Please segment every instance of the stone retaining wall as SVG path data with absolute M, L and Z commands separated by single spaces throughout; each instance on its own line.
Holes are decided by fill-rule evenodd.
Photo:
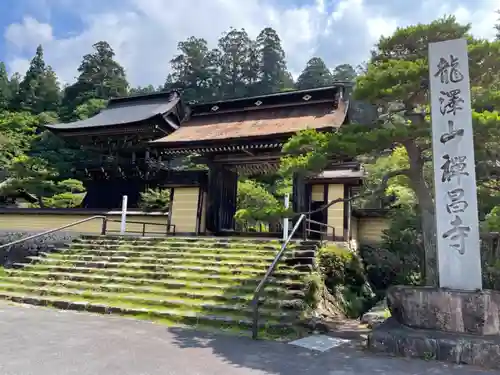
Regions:
M 67 243 L 71 242 L 74 238 L 78 237 L 80 233 L 70 232 L 57 232 L 26 241 L 8 248 L 0 249 L 0 265 L 8 267 L 14 263 L 24 261 L 27 256 L 31 256 L 39 254 L 41 252 L 49 252 L 56 248 L 60 247 Z M 16 231 L 0 230 L 0 246 L 16 240 L 35 234 L 40 232 Z

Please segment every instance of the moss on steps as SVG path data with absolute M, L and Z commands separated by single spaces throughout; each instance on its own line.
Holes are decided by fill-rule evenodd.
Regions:
M 65 248 L 52 253 L 30 258 L 32 263 L 17 269 L 8 269 L 0 278 L 0 297 L 18 302 L 103 313 L 114 313 L 159 321 L 170 324 L 185 324 L 248 333 L 251 326 L 252 310 L 250 305 L 255 287 L 260 281 L 280 248 L 280 241 L 177 238 L 127 238 L 121 237 L 83 236 Z M 301 264 L 311 261 L 314 248 L 310 244 L 297 241 L 289 249 L 285 258 L 271 278 L 260 301 L 260 331 L 268 336 L 296 335 L 297 331 L 297 322 L 308 307 L 305 292 L 310 266 Z

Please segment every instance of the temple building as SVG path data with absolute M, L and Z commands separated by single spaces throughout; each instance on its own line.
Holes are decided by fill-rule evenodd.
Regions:
M 236 193 L 239 174 L 249 176 L 276 172 L 285 142 L 297 132 L 308 128 L 323 131 L 333 131 L 349 123 L 349 95 L 351 87 L 343 83 L 329 87 L 196 104 L 183 103 L 180 94 L 176 91 L 112 99 L 106 108 L 92 118 L 65 124 L 47 125 L 48 129 L 72 144 L 94 153 L 96 157 L 82 165 L 86 176 L 84 181 L 87 191 L 83 206 L 89 209 L 115 209 L 119 207 L 122 195 L 128 195 L 130 204 L 137 204 L 141 193 L 150 186 L 170 189 L 169 223 L 175 225 L 177 233 L 227 235 L 235 232 Z M 315 210 L 335 198 L 347 198 L 362 184 L 363 172 L 357 162 L 346 160 L 333 160 L 330 168 L 319 175 L 306 179 L 295 178 L 291 200 L 295 212 Z M 333 239 L 346 241 L 354 237 L 360 222 L 349 203 L 340 202 L 309 217 L 313 222 L 328 224 L 328 236 Z M 188 156 L 206 168 L 188 170 L 178 167 Z M 322 225 L 317 224 L 316 233 Z

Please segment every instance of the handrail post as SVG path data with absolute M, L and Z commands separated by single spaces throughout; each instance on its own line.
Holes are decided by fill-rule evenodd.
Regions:
M 143 223 L 142 230 L 142 236 L 145 237 L 146 229 L 146 223 Z
M 305 220 L 304 222 L 303 220 L 302 229 L 302 238 L 305 242 L 307 239 L 307 231 L 308 229 L 307 224 L 307 220 Z
M 258 299 L 253 301 L 252 302 L 253 313 L 252 330 L 252 339 L 256 340 L 258 337 L 258 326 L 259 316 L 258 303 Z
M 107 229 L 107 217 L 103 217 L 102 221 L 101 234 L 102 235 L 106 235 Z

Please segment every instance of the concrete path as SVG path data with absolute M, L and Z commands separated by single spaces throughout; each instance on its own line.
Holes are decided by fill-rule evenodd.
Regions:
M 324 353 L 314 352 L 287 344 L 274 342 L 254 341 L 245 338 L 199 333 L 189 330 L 168 328 L 147 322 L 115 317 L 63 311 L 27 306 L 16 306 L 0 302 L 0 374 L 5 375 L 207 375 L 258 375 L 268 374 L 291 375 L 305 374 L 324 375 L 374 375 L 383 374 L 406 375 L 428 374 L 439 375 L 500 374 L 500 372 L 488 372 L 469 367 L 453 366 L 439 363 L 372 356 L 353 348 L 336 348 Z

